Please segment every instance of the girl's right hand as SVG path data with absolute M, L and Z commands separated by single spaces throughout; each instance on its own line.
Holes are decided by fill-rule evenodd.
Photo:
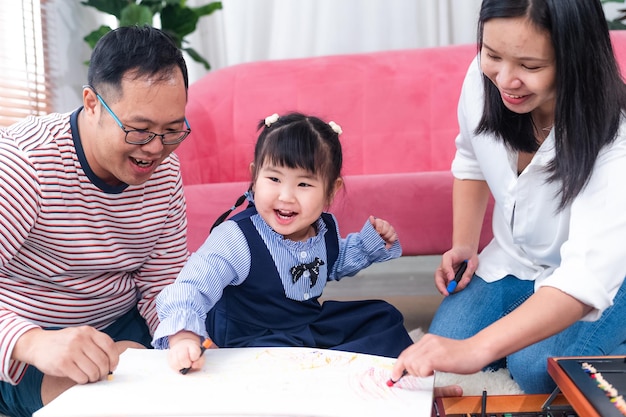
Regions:
M 200 336 L 192 332 L 183 330 L 173 335 L 169 336 L 169 343 L 168 362 L 171 368 L 179 372 L 180 370 L 185 368 L 198 369 L 202 368 L 204 361 L 204 356 L 201 351 Z
M 456 250 L 453 248 L 443 254 L 440 265 L 435 272 L 435 284 L 438 290 L 442 295 L 447 296 L 450 294 L 447 289 L 449 283 L 454 280 L 456 272 L 463 262 L 467 259 L 467 267 L 461 279 L 458 283 L 455 291 L 459 291 L 465 288 L 469 283 L 478 265 L 478 258 L 477 253 L 471 254 L 465 252 L 467 251 Z

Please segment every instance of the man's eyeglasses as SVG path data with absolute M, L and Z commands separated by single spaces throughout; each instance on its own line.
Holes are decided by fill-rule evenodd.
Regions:
M 95 92 L 98 99 L 103 106 L 113 118 L 118 125 L 125 133 L 125 142 L 129 144 L 138 145 L 144 145 L 148 143 L 153 139 L 158 136 L 160 137 L 163 145 L 173 145 L 181 143 L 191 132 L 190 126 L 186 118 L 184 120 L 188 130 L 180 131 L 172 131 L 161 134 L 156 133 L 145 130 L 135 130 L 137 129 L 129 130 L 125 129 L 123 124 L 98 93 L 93 90 Z

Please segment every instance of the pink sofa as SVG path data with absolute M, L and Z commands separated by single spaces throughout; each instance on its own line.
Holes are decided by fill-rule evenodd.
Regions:
M 302 111 L 336 122 L 343 127 L 343 135 L 345 191 L 338 196 L 331 210 L 337 216 L 342 235 L 359 230 L 369 214 L 389 220 L 396 228 L 403 246 L 403 255 L 429 255 L 442 253 L 451 246 L 451 195 L 452 177 L 449 170 L 455 149 L 454 141 L 458 128 L 456 107 L 464 74 L 477 51 L 475 44 L 443 47 L 259 62 L 232 66 L 209 73 L 190 87 L 187 114 L 193 132 L 177 151 L 181 159 L 189 222 L 189 248 L 193 251 L 204 241 L 214 220 L 230 206 L 247 189 L 258 121 L 275 112 Z M 626 31 L 614 32 L 615 48 L 621 63 L 626 67 Z M 491 238 L 490 226 L 483 227 L 482 246 Z M 485 222 L 490 223 L 491 207 Z

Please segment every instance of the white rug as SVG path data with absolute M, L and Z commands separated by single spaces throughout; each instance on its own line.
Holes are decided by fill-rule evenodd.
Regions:
M 524 393 L 514 380 L 511 378 L 507 369 L 499 369 L 501 370 L 490 372 L 478 372 L 474 374 L 463 375 L 459 374 L 440 372 L 435 373 L 435 386 L 458 385 L 462 387 L 464 396 L 474 396 L 481 395 L 484 389 L 491 395 L 505 395 L 522 394 Z M 418 341 L 424 334 L 422 330 L 418 328 L 408 333 L 414 342 Z

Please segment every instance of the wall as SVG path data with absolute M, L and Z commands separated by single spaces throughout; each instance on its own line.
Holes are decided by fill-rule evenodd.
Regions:
M 249 61 L 420 47 L 473 42 L 475 38 L 475 20 L 480 0 L 223 0 L 223 9 L 201 19 L 196 33 L 189 37 L 190 45 L 208 59 L 214 69 Z M 83 63 L 89 59 L 90 49 L 82 38 L 103 23 L 115 27 L 115 19 L 73 0 L 47 0 L 50 56 L 52 61 L 51 79 L 56 91 L 53 103 L 55 111 L 70 111 L 80 105 L 82 86 L 86 81 L 87 68 Z M 195 81 L 207 71 L 188 57 L 190 81 Z M 190 7 L 206 4 L 209 0 L 186 0 Z

